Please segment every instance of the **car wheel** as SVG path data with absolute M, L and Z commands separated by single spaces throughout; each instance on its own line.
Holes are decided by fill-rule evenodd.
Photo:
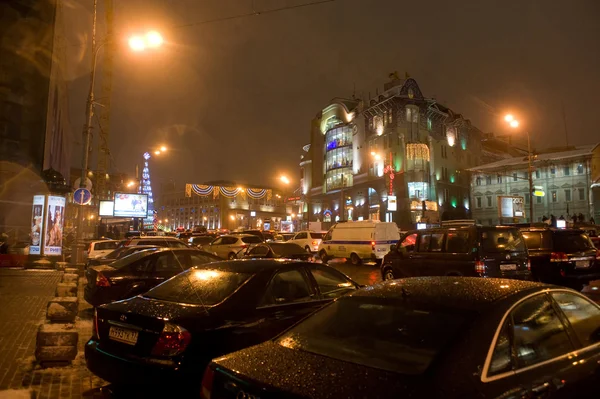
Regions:
M 319 254 L 321 261 L 326 265 L 329 259 L 329 258 L 325 250 L 322 250 Z
M 307 253 L 311 253 L 310 247 L 308 246 L 306 246 L 305 249 Z
M 350 260 L 353 265 L 360 265 L 362 262 L 361 258 L 355 253 L 352 253 L 350 257 Z
M 232 252 L 232 253 L 229 254 L 228 257 L 229 260 L 233 260 L 236 259 L 236 254 Z
M 384 281 L 393 280 L 396 278 L 394 274 L 393 269 L 390 267 L 386 267 L 383 272 L 383 276 L 382 276 Z

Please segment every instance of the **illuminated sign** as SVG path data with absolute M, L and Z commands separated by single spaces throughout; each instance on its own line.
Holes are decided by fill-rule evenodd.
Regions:
M 32 216 L 31 225 L 30 244 L 29 253 L 32 255 L 37 255 L 41 254 L 42 239 L 43 229 L 43 220 L 45 200 L 45 195 L 37 195 L 33 197 L 33 201 Z
M 397 211 L 397 197 L 395 196 L 388 195 L 388 205 L 387 207 L 388 211 Z
M 105 217 L 108 216 L 113 216 L 114 206 L 114 202 L 109 200 L 102 200 L 100 201 L 99 202 L 99 216 Z
M 62 253 L 63 229 L 64 219 L 64 213 L 66 201 L 64 197 L 58 196 L 48 196 L 47 207 L 47 211 L 45 219 L 44 250 L 44 255 L 51 256 L 60 256 Z
M 119 217 L 132 217 L 143 218 L 147 217 L 148 201 L 148 195 L 144 194 L 120 193 L 115 193 L 114 200 L 114 210 L 113 215 Z
M 524 198 L 520 196 L 498 196 L 498 213 L 500 218 L 521 218 L 525 217 L 524 206 Z

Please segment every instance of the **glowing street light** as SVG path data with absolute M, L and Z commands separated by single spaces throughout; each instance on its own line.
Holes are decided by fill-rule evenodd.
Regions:
M 157 150 L 155 151 L 154 152 L 155 155 L 160 155 L 161 151 Z
M 146 44 L 144 38 L 140 36 L 132 36 L 129 40 L 129 45 L 132 50 L 137 52 L 144 51 L 146 47 Z
M 519 122 L 516 120 L 511 120 L 509 123 L 509 125 L 513 128 L 517 128 L 519 126 Z
M 135 35 L 129 38 L 129 45 L 132 50 L 136 52 L 140 52 L 145 50 L 148 48 L 156 48 L 161 46 L 164 41 L 162 36 L 159 32 L 155 31 L 150 31 L 143 35 Z
M 127 187 L 131 187 L 135 185 L 135 182 L 134 181 L 130 181 L 127 183 Z
M 156 48 L 163 44 L 163 40 L 162 35 L 156 31 L 150 31 L 146 33 L 145 37 L 145 41 L 148 47 Z
M 290 184 L 290 180 L 287 176 L 283 175 L 280 177 L 280 181 L 287 185 Z
M 514 120 L 514 116 L 511 114 L 507 114 L 504 118 L 506 122 L 510 123 L 511 122 Z
M 160 149 L 161 152 L 165 152 L 167 151 L 167 147 L 165 146 L 161 146 Z

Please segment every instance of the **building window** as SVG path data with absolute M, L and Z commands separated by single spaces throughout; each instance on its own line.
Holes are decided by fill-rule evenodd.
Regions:
M 542 202 L 542 197 L 538 196 L 536 196 L 536 202 L 537 204 L 541 204 Z
M 486 185 L 491 185 L 492 183 L 492 177 L 490 176 L 486 176 Z
M 476 184 L 477 186 L 481 186 L 482 181 L 480 176 L 477 176 L 476 179 Z
M 535 178 L 538 179 L 541 177 L 541 174 L 540 170 L 535 170 Z
M 530 194 L 525 194 L 525 203 L 528 204 L 530 203 Z
M 427 118 L 427 128 L 430 132 L 432 129 L 432 122 L 431 118 Z
M 566 189 L 565 191 L 564 189 L 565 196 L 565 200 L 566 202 L 570 202 L 571 200 L 571 191 L 570 189 Z
M 487 206 L 488 208 L 492 207 L 492 196 L 486 196 Z
M 578 191 L 579 196 L 579 200 L 585 200 L 585 192 L 583 188 L 579 188 Z
M 570 168 L 571 167 L 567 166 L 565 167 L 564 168 L 564 176 L 569 176 L 570 174 Z
M 389 110 L 388 113 L 388 124 L 392 124 L 393 120 L 393 114 L 392 110 Z
M 577 169 L 577 174 L 583 174 L 584 172 L 584 168 L 582 164 L 578 164 Z
M 482 206 L 482 198 L 480 197 L 476 197 L 476 208 L 481 208 Z
M 551 194 L 552 202 L 555 203 L 557 202 L 557 191 L 551 191 Z
M 550 170 L 551 175 L 555 176 L 556 175 L 556 171 L 555 167 L 551 167 Z
M 444 203 L 445 205 L 448 204 L 449 200 L 449 189 L 445 188 L 447 189 L 444 189 Z
M 502 175 L 498 174 L 497 177 L 497 183 L 502 183 Z
M 383 114 L 383 122 L 385 126 L 388 122 L 388 112 L 386 109 Z
M 517 173 L 513 173 L 513 180 L 515 183 L 518 179 Z
M 412 118 L 412 109 L 407 107 L 406 110 L 406 120 L 407 122 L 411 122 Z

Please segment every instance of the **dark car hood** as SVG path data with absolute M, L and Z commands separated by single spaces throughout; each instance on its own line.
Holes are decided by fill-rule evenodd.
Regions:
M 264 397 L 277 397 L 284 392 L 288 395 L 316 398 L 343 398 L 358 397 L 381 398 L 395 398 L 428 397 L 423 393 L 427 386 L 423 383 L 424 377 L 403 375 L 346 362 L 299 350 L 286 348 L 272 341 L 261 344 L 214 360 L 217 366 L 226 368 L 230 374 L 250 383 L 255 390 L 247 389 L 256 395 L 262 388 L 271 393 Z
M 166 320 L 171 320 L 191 318 L 207 315 L 207 308 L 202 306 L 192 305 L 188 305 L 158 300 L 140 296 L 135 297 L 107 304 L 101 307 L 112 312 L 137 314 L 136 315 L 161 319 Z

